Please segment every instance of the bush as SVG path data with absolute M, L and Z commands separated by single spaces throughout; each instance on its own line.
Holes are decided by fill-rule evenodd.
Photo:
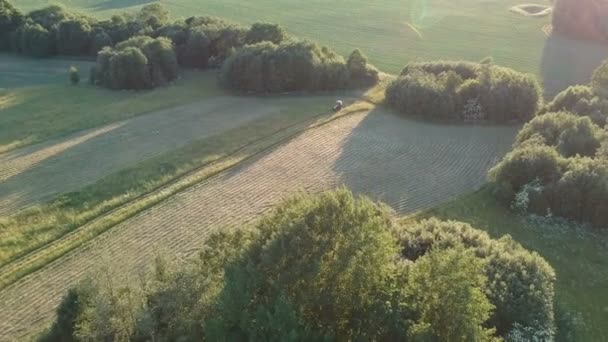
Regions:
M 598 126 L 593 123 L 588 117 L 578 117 L 570 113 L 561 112 L 559 113 L 548 113 L 535 118 L 525 125 L 519 133 L 515 145 L 516 147 L 525 143 L 529 140 L 538 137 L 542 137 L 543 143 L 551 146 L 555 146 L 562 156 L 567 157 L 572 157 L 577 155 L 586 156 L 595 156 L 602 142 L 607 139 L 606 132 Z
M 0 0 L 0 51 L 7 50 L 11 47 L 10 40 L 12 32 L 16 30 L 24 21 L 24 17 L 22 13 L 18 10 L 7 0 Z
M 184 43 L 178 48 L 178 54 L 181 65 L 189 67 L 202 68 L 207 68 L 211 54 L 211 42 L 205 33 L 204 29 L 200 27 L 196 27 L 188 30 Z
M 594 72 L 592 76 L 591 83 L 592 88 L 595 92 L 604 96 L 608 95 L 608 61 L 604 61 Z
M 552 210 L 555 215 L 572 219 L 605 229 L 608 228 L 608 213 L 606 210 L 606 203 L 608 203 L 608 161 L 603 159 L 577 158 L 570 161 L 567 171 L 563 175 L 555 185 L 555 195 L 552 201 Z
M 69 75 L 69 79 L 71 84 L 74 85 L 78 85 L 80 81 L 80 78 L 79 71 L 76 67 L 72 66 L 71 66 L 68 71 Z
M 598 94 L 594 89 L 589 86 L 577 85 L 568 88 L 555 96 L 553 100 L 542 108 L 538 113 L 541 114 L 552 112 L 567 111 L 582 116 L 587 116 L 593 120 L 593 122 L 601 126 L 605 124 L 608 117 L 608 100 L 604 97 Z
M 267 42 L 246 46 L 235 53 L 224 63 L 221 72 L 221 79 L 227 85 L 237 90 L 259 92 L 279 92 L 309 90 L 327 90 L 340 89 L 346 87 L 348 79 L 348 72 L 343 58 L 327 48 L 305 41 L 289 41 L 277 45 Z
M 414 63 L 405 67 L 402 72 L 400 77 L 391 84 L 386 91 L 386 99 L 388 104 L 403 114 L 443 119 L 474 120 L 489 120 L 498 122 L 513 121 L 527 121 L 537 110 L 542 97 L 540 87 L 533 76 L 519 73 L 509 69 L 487 64 L 477 64 L 465 62 L 430 62 L 428 63 Z
M 350 79 L 354 86 L 360 86 L 362 87 L 375 85 L 379 80 L 379 73 L 377 69 L 373 66 L 369 64 L 366 56 L 358 49 L 357 49 L 352 52 L 347 61 L 347 66 L 349 73 Z
M 163 85 L 178 77 L 178 68 L 177 59 L 170 40 L 163 37 L 154 39 L 146 36 L 137 36 L 118 44 L 113 48 L 106 47 L 98 54 L 95 79 L 97 83 L 115 89 L 145 89 Z
M 515 149 L 506 155 L 502 161 L 490 170 L 489 176 L 491 181 L 495 182 L 506 190 L 510 195 L 510 201 L 514 198 L 515 194 L 526 185 L 536 180 L 543 186 L 555 183 L 560 178 L 563 173 L 567 163 L 565 159 L 561 157 L 554 147 L 530 144 Z
M 553 308 L 555 273 L 549 264 L 537 254 L 528 252 L 520 245 L 507 236 L 499 240 L 493 240 L 484 232 L 474 229 L 468 224 L 451 221 L 445 222 L 434 219 L 430 219 L 418 223 L 400 226 L 396 232 L 404 259 L 416 261 L 433 250 L 453 249 L 462 246 L 483 261 L 484 273 L 488 280 L 485 289 L 491 304 L 495 307 L 489 320 L 490 326 L 496 327 L 501 335 L 508 333 L 516 324 L 530 325 L 535 324 L 549 328 L 554 328 L 554 317 Z
M 251 45 L 262 42 L 270 42 L 274 44 L 279 44 L 285 40 L 286 40 L 288 36 L 284 29 L 280 25 L 276 24 L 266 23 L 254 23 L 251 27 L 247 34 L 245 38 L 245 44 Z

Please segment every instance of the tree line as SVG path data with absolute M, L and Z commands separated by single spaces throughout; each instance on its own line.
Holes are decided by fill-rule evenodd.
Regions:
M 518 134 L 513 150 L 490 172 L 490 179 L 496 186 L 496 195 L 508 202 L 518 199 L 525 203 L 525 210 L 540 215 L 557 216 L 588 224 L 597 229 L 605 231 L 608 227 L 608 213 L 606 209 L 608 198 L 608 64 L 607 61 L 594 72 L 591 84 L 572 86 L 560 93 L 550 102 L 543 106 L 536 117 L 526 124 Z
M 388 207 L 363 197 L 357 197 L 344 188 L 314 196 L 297 196 L 283 203 L 252 226 L 234 230 L 220 230 L 209 238 L 198 257 L 188 263 L 179 265 L 160 257 L 154 260 L 152 270 L 133 284 L 108 271 L 101 272 L 70 290 L 57 310 L 57 319 L 41 341 L 151 341 L 222 341 L 308 341 L 376 340 L 397 341 L 492 341 L 551 340 L 556 332 L 553 308 L 555 272 L 538 254 L 529 252 L 509 237 L 496 240 L 464 223 L 431 219 L 413 223 L 400 223 Z
M 159 3 L 147 4 L 139 12 L 118 14 L 106 20 L 100 20 L 72 12 L 61 6 L 55 5 L 31 12 L 26 15 L 21 13 L 6 0 L 0 0 L 0 50 L 7 50 L 36 57 L 47 57 L 55 55 L 86 56 L 97 56 L 97 65 L 90 75 L 90 82 L 114 89 L 146 89 L 165 84 L 175 79 L 179 75 L 175 65 L 198 68 L 222 67 L 222 80 L 237 90 L 252 92 L 279 92 L 299 90 L 327 90 L 374 85 L 378 80 L 378 71 L 368 63 L 366 58 L 359 50 L 355 50 L 347 61 L 329 48 L 291 37 L 279 25 L 267 23 L 256 23 L 249 27 L 240 26 L 219 18 L 209 17 L 191 17 L 186 19 L 170 20 L 169 12 Z

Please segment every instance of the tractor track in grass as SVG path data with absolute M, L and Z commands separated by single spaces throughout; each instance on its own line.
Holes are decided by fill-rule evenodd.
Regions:
M 201 246 L 208 234 L 222 227 L 241 225 L 251 221 L 281 200 L 299 190 L 317 192 L 343 184 L 355 191 L 385 201 L 401 214 L 427 208 L 479 187 L 485 182 L 486 170 L 508 151 L 518 127 L 439 125 L 403 119 L 379 110 L 345 116 L 304 132 L 285 143 L 268 149 L 262 153 L 187 189 L 121 223 L 70 253 L 0 291 L 0 340 L 13 340 L 29 332 L 31 328 L 52 318 L 53 311 L 67 289 L 85 276 L 102 259 L 110 260 L 119 271 L 132 273 L 144 266 L 157 250 L 165 250 L 175 254 L 188 253 Z

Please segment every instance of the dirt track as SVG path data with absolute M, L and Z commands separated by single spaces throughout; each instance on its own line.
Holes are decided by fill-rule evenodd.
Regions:
M 101 258 L 107 258 L 123 271 L 132 272 L 149 260 L 157 248 L 181 254 L 199 247 L 209 233 L 220 226 L 237 225 L 249 221 L 295 191 L 302 190 L 316 192 L 343 184 L 360 193 L 364 193 L 385 201 L 402 214 L 429 207 L 476 188 L 485 182 L 485 172 L 509 149 L 518 127 L 443 126 L 405 120 L 380 111 L 352 115 L 308 131 L 289 142 L 253 160 L 204 182 L 121 224 L 90 243 L 21 280 L 0 292 L 0 340 L 11 340 L 29 331 L 33 325 L 49 319 L 65 291 L 87 273 Z
M 136 164 L 141 161 L 174 149 L 193 140 L 204 138 L 241 125 L 266 115 L 272 115 L 287 107 L 287 101 L 262 101 L 255 99 L 231 97 L 220 97 L 211 100 L 156 112 L 82 133 L 60 140 L 28 147 L 0 155 L 0 215 L 12 214 L 19 210 L 51 198 L 59 194 L 75 190 L 92 183 L 105 176 Z

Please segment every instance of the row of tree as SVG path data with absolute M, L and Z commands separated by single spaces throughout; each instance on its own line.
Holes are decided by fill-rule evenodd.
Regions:
M 220 67 L 228 57 L 233 56 L 223 68 L 222 77 L 225 83 L 239 90 L 261 92 L 278 92 L 298 90 L 326 90 L 343 88 L 347 86 L 367 86 L 377 83 L 378 72 L 357 49 L 347 62 L 340 56 L 326 47 L 320 47 L 313 43 L 293 39 L 277 24 L 257 23 L 248 28 L 233 24 L 219 18 L 207 17 L 195 17 L 171 21 L 167 10 L 159 3 L 147 4 L 138 13 L 114 15 L 110 19 L 101 21 L 69 11 L 63 7 L 55 5 L 23 15 L 6 0 L 0 0 L 0 48 L 11 49 L 16 52 L 41 57 L 56 55 L 98 55 L 96 70 L 92 71 L 91 82 L 117 89 L 146 89 L 166 83 L 176 77 L 173 73 L 173 58 L 179 65 L 197 68 Z M 127 41 L 142 41 L 144 36 L 157 39 L 164 37 L 169 39 L 174 56 L 165 56 L 164 61 L 171 60 L 170 65 L 163 66 L 138 44 L 121 44 Z M 157 40 L 157 45 L 167 47 L 166 40 Z M 170 54 L 166 48 L 163 53 Z
M 512 335 L 527 340 L 549 341 L 555 333 L 553 306 L 555 273 L 538 254 L 528 252 L 509 237 L 492 241 L 487 234 L 462 223 L 431 220 L 407 224 L 398 223 L 393 214 L 386 206 L 353 195 L 344 189 L 312 197 L 300 196 L 287 201 L 252 227 L 238 230 L 225 230 L 211 236 L 197 259 L 190 264 L 178 267 L 160 258 L 156 258 L 154 270 L 135 285 L 124 282 L 112 273 L 104 272 L 71 290 L 58 308 L 56 321 L 43 340 L 54 341 L 99 340 L 116 341 L 182 340 L 281 341 L 385 340 L 390 341 L 498 341 L 500 336 L 511 342 Z
M 541 88 L 534 76 L 517 72 L 511 69 L 496 66 L 491 63 L 449 62 L 440 61 L 436 62 L 413 63 L 405 67 L 397 79 L 386 88 L 386 102 L 398 112 L 408 115 L 434 119 L 451 120 L 507 122 L 512 121 L 527 121 L 536 113 L 541 102 Z
M 519 133 L 513 149 L 490 173 L 490 178 L 497 186 L 497 193 L 507 201 L 522 200 L 526 203 L 527 210 L 542 215 L 551 214 L 589 224 L 599 229 L 608 229 L 608 213 L 605 208 L 608 201 L 608 105 L 608 62 L 596 69 L 590 86 L 573 86 L 560 93 L 542 109 L 534 119 L 525 125 Z

